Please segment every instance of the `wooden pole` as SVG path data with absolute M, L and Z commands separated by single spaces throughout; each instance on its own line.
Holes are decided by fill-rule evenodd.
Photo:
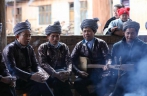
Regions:
M 13 4 L 14 8 L 14 12 L 13 21 L 13 28 L 15 26 L 16 22 L 16 0 L 14 0 L 14 6 Z
M 6 32 L 6 26 L 5 13 L 5 0 L 0 0 L 0 23 L 2 23 L 2 32 L 0 34 L 0 51 L 2 51 L 4 47 L 5 47 L 7 43 Z
M 80 35 L 80 1 L 78 0 L 74 0 L 74 34 L 76 35 Z

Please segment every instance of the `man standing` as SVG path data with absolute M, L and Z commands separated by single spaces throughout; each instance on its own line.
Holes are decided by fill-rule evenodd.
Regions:
M 40 73 L 39 68 L 38 62 L 35 55 L 34 51 L 31 45 L 29 45 L 29 44 L 31 37 L 31 28 L 30 24 L 27 20 L 24 22 L 22 22 L 15 25 L 14 29 L 14 33 L 16 37 L 16 40 L 13 42 L 9 44 L 4 48 L 3 53 L 4 60 L 9 70 L 11 75 L 17 77 L 16 86 L 16 90 L 21 90 L 26 91 L 29 95 L 30 96 L 41 96 L 39 95 L 46 96 L 53 96 L 53 95 L 50 89 L 46 83 L 45 82 L 45 77 L 44 75 Z
M 137 74 L 139 72 L 144 69 L 139 70 L 139 68 L 142 63 L 140 64 L 140 63 L 145 57 L 147 50 L 146 51 L 147 46 L 145 42 L 144 42 L 138 38 L 138 34 L 140 27 L 139 23 L 138 23 L 134 21 L 129 21 L 125 23 L 124 22 L 123 28 L 124 34 L 124 38 L 120 41 L 114 44 L 112 50 L 112 57 L 114 65 L 116 63 L 122 62 L 120 63 L 123 64 L 134 64 L 134 70 L 129 72 L 124 72 L 120 71 L 121 74 L 118 80 L 117 84 L 116 89 L 113 94 L 112 96 L 118 96 L 119 93 L 119 96 L 124 96 L 125 94 L 126 93 L 134 91 L 137 85 L 136 81 L 139 82 Z M 136 76 L 137 76 L 137 78 L 133 78 Z
M 105 89 L 103 88 L 102 87 L 95 91 L 98 95 L 94 94 L 95 92 L 93 93 L 88 92 L 87 86 L 88 87 L 90 85 L 96 85 L 96 86 L 100 84 L 100 82 L 102 86 L 104 82 L 101 82 L 101 76 L 103 71 L 104 70 L 95 68 L 89 69 L 87 69 L 87 72 L 83 71 L 78 68 L 79 64 L 77 61 L 78 61 L 80 56 L 88 58 L 92 64 L 103 64 L 103 66 L 106 62 L 106 58 L 108 54 L 108 46 L 104 40 L 100 39 L 95 37 L 95 34 L 98 28 L 97 22 L 98 20 L 98 18 L 93 18 L 95 19 L 87 19 L 83 20 L 82 24 L 81 25 L 81 29 L 83 32 L 83 40 L 77 43 L 73 50 L 71 55 L 73 66 L 73 71 L 80 77 L 75 80 L 74 86 L 77 92 L 82 96 L 102 96 L 102 94 L 104 94 Z
M 61 28 L 60 24 L 57 20 L 57 22 L 54 22 L 54 24 L 47 27 L 45 31 L 45 32 L 47 36 L 48 42 L 46 42 L 40 45 L 38 49 L 39 57 L 41 65 L 41 66 L 47 73 L 51 75 L 49 79 L 48 78 L 48 83 L 53 89 L 54 95 L 57 96 L 73 96 L 69 85 L 69 81 L 68 79 L 71 72 L 72 66 L 70 55 L 69 49 L 67 45 L 61 42 L 58 41 L 60 40 Z

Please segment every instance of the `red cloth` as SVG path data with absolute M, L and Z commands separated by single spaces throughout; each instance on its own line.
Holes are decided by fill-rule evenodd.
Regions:
M 130 8 L 128 7 L 126 8 L 121 8 L 117 10 L 119 16 L 123 14 L 125 14 L 129 15 Z

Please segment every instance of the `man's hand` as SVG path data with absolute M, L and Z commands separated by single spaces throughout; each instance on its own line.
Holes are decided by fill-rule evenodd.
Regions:
M 10 83 L 11 88 L 12 87 L 15 87 L 16 86 L 16 82 L 14 81 Z
M 109 69 L 109 65 L 113 62 L 111 61 L 113 60 L 109 59 L 108 58 L 107 63 L 108 64 L 104 65 L 103 70 L 105 71 Z
M 69 76 L 70 76 L 70 72 L 68 71 L 61 71 L 59 72 L 55 72 L 54 76 L 63 82 L 66 82 L 64 81 L 68 80 Z
M 37 82 L 44 83 L 45 82 L 44 77 L 39 73 L 37 72 L 33 74 L 32 75 L 30 79 Z
M 108 66 L 108 64 L 104 66 L 103 69 L 105 71 L 109 69 Z
M 12 85 L 10 84 L 16 81 L 16 77 L 8 76 L 4 77 L 2 77 L 1 80 L 1 82 L 8 84 Z
M 49 74 L 42 68 L 40 67 L 38 68 L 38 72 L 42 77 L 43 81 L 45 81 L 49 78 Z
M 84 71 L 79 71 L 79 75 L 83 77 L 87 77 L 89 74 Z
M 112 29 L 111 27 L 111 32 L 113 32 L 117 30 L 118 28 L 117 27 L 113 27 Z

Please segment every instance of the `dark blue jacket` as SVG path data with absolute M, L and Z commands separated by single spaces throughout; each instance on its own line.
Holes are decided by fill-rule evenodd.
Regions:
M 116 64 L 120 64 L 120 62 L 119 58 L 121 57 L 121 63 L 124 64 L 135 64 L 135 67 L 137 67 L 137 66 L 143 58 L 145 58 L 147 50 L 146 51 L 147 47 L 147 44 L 138 38 L 135 39 L 131 45 L 130 47 L 126 42 L 126 40 L 124 37 L 122 40 L 114 44 L 112 50 L 112 54 L 111 54 L 112 56 L 113 64 L 118 63 Z M 116 57 L 117 59 L 114 58 Z

